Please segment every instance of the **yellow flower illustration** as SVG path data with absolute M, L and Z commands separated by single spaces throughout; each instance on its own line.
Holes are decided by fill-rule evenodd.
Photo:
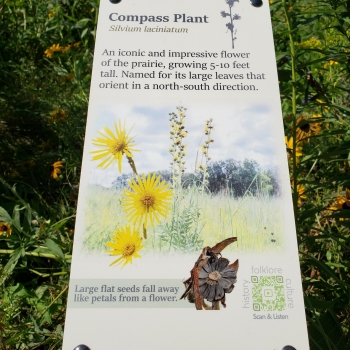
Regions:
M 173 128 L 173 130 L 174 134 L 178 134 L 180 130 L 180 127 L 177 125 L 176 124 Z
M 115 131 L 115 135 L 106 125 L 104 128 L 105 134 L 98 132 L 102 137 L 98 137 L 92 140 L 94 145 L 101 147 L 103 148 L 89 153 L 94 154 L 92 160 L 99 160 L 105 158 L 97 167 L 101 167 L 104 169 L 108 167 L 115 162 L 118 161 L 118 169 L 121 174 L 122 170 L 122 158 L 124 153 L 128 159 L 133 157 L 132 152 L 140 151 L 134 148 L 135 144 L 133 141 L 134 137 L 130 137 L 129 134 L 131 130 L 127 133 L 125 126 L 125 121 L 122 127 L 120 120 L 117 126 L 116 122 L 114 123 Z
M 61 173 L 61 169 L 64 166 L 62 161 L 56 161 L 51 167 L 51 177 L 55 179 L 56 180 L 58 180 L 59 176 Z
M 137 176 L 137 182 L 133 178 L 128 183 L 132 190 L 124 190 L 124 193 L 122 201 L 123 211 L 127 213 L 126 218 L 138 228 L 142 225 L 145 230 L 150 220 L 152 226 L 154 227 L 155 221 L 160 222 L 160 217 L 166 217 L 171 207 L 171 201 L 173 194 L 173 190 L 169 189 L 169 185 L 165 181 L 161 181 L 159 176 L 156 178 L 155 172 L 152 177 L 150 173 L 147 175 Z
M 187 131 L 183 130 L 181 130 L 180 134 L 182 137 L 186 137 L 188 133 Z
M 9 237 L 12 233 L 12 229 L 10 225 L 4 222 L 0 222 L 0 236 L 5 235 L 7 237 Z
M 111 237 L 112 242 L 107 242 L 106 245 L 112 249 L 107 251 L 111 256 L 121 256 L 111 263 L 110 266 L 117 263 L 118 265 L 124 262 L 122 266 L 123 267 L 128 263 L 132 264 L 132 258 L 138 258 L 142 257 L 137 253 L 143 248 L 142 239 L 139 235 L 138 231 L 134 230 L 131 230 L 130 226 L 127 226 L 123 228 L 123 227 L 116 229 Z

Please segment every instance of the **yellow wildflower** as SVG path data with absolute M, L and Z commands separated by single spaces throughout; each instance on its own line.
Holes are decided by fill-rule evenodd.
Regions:
M 51 177 L 55 179 L 56 180 L 58 180 L 61 173 L 61 169 L 64 166 L 62 161 L 56 161 L 51 167 Z
M 61 52 L 63 48 L 63 47 L 59 45 L 61 44 L 56 44 L 52 45 L 49 49 L 45 50 L 44 54 L 49 58 L 53 57 L 53 54 L 56 52 Z
M 350 208 L 350 190 L 348 189 L 346 189 L 346 191 L 345 196 L 339 195 L 337 196 L 335 204 L 328 209 L 332 210 L 336 210 L 345 209 L 349 210 Z
M 318 135 L 321 129 L 321 125 L 320 123 L 316 123 L 310 122 L 302 116 L 300 115 L 297 120 L 296 122 L 297 124 L 297 128 L 296 132 L 297 142 L 298 142 L 313 135 Z M 318 116 L 314 115 L 313 118 L 318 118 Z
M 0 236 L 5 235 L 7 237 L 9 237 L 12 233 L 12 229 L 10 225 L 4 222 L 0 222 Z
M 293 137 L 291 137 L 288 141 L 288 137 L 286 135 L 285 137 L 285 142 L 288 150 L 292 153 L 293 153 Z M 302 155 L 302 147 L 298 146 L 296 146 L 295 152 L 296 157 L 301 157 Z
M 322 45 L 321 41 L 313 37 L 311 37 L 311 38 L 305 41 L 300 43 L 296 43 L 296 45 L 301 47 L 302 48 L 317 48 L 322 46 Z

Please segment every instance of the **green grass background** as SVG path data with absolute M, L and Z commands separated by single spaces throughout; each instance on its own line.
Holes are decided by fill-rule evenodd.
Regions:
M 217 243 L 229 237 L 237 237 L 237 242 L 229 246 L 226 250 L 231 250 L 250 253 L 259 252 L 274 252 L 283 250 L 285 239 L 284 235 L 283 220 L 281 209 L 283 205 L 282 199 L 278 197 L 260 196 L 253 197 L 248 195 L 241 198 L 234 198 L 224 193 L 213 195 L 205 193 L 201 194 L 193 188 L 184 191 L 184 196 L 179 210 L 190 207 L 191 203 L 197 203 L 200 214 L 197 224 L 200 231 L 199 238 L 204 240 L 204 246 L 213 246 Z M 97 252 L 101 253 L 106 250 L 105 243 L 110 241 L 110 237 L 114 230 L 120 226 L 127 224 L 121 205 L 122 195 L 123 190 L 114 188 L 106 188 L 96 185 L 90 185 L 86 194 L 85 213 L 85 228 L 83 238 L 83 249 L 89 252 Z M 157 252 L 173 250 L 167 242 L 162 241 L 159 235 L 162 231 L 164 223 L 170 220 L 170 214 L 168 218 L 162 220 L 161 224 L 147 229 L 148 237 L 144 242 L 145 250 Z M 272 238 L 277 242 L 271 242 Z

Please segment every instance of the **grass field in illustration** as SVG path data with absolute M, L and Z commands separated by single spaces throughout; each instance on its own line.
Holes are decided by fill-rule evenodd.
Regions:
M 186 212 L 184 216 L 178 219 L 184 226 L 164 235 L 166 224 L 170 224 L 171 220 L 170 216 L 154 228 L 149 228 L 147 239 L 143 240 L 144 250 L 159 252 L 174 252 L 179 251 L 188 252 L 206 246 L 211 246 L 225 238 L 234 236 L 238 238 L 237 243 L 227 248 L 229 250 L 247 252 L 271 252 L 282 251 L 284 243 L 283 222 L 281 209 L 282 199 L 276 196 L 248 196 L 236 198 L 223 193 L 213 195 L 206 193 L 201 193 L 193 188 L 184 191 L 184 196 L 180 205 L 180 213 Z M 110 236 L 117 227 L 128 223 L 122 212 L 121 202 L 123 190 L 114 188 L 106 188 L 92 184 L 87 194 L 87 201 L 85 215 L 85 230 L 83 244 L 86 251 L 106 254 L 106 242 L 110 240 Z M 193 208 L 198 209 L 199 217 Z M 179 241 L 179 235 L 184 236 Z M 187 246 L 182 248 L 181 244 Z

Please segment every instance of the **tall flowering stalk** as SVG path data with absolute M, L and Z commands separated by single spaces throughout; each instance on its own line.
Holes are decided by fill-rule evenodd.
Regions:
M 214 128 L 212 123 L 214 119 L 210 119 L 205 122 L 204 131 L 205 136 L 206 134 L 206 139 L 202 145 L 201 143 L 201 151 L 202 155 L 204 158 L 204 166 L 201 161 L 201 163 L 198 167 L 199 170 L 202 176 L 202 184 L 200 188 L 200 192 L 203 193 L 205 189 L 208 185 L 209 183 L 208 179 L 209 175 L 207 171 L 207 167 L 210 160 L 209 154 L 209 150 L 210 144 L 215 141 L 211 138 L 211 133 Z
M 221 16 L 225 18 L 228 17 L 229 17 L 230 21 L 226 25 L 227 28 L 231 33 L 232 48 L 234 48 L 234 42 L 236 39 L 237 38 L 233 36 L 236 34 L 237 30 L 234 29 L 234 22 L 235 20 L 239 20 L 242 18 L 237 14 L 232 14 L 232 7 L 233 7 L 235 2 L 239 2 L 239 0 L 225 0 L 229 7 L 229 13 L 224 11 L 221 12 Z
M 172 182 L 174 191 L 174 195 L 177 197 L 182 188 L 181 181 L 182 175 L 185 170 L 185 163 L 184 159 L 187 154 L 186 152 L 187 146 L 184 142 L 184 140 L 188 133 L 185 129 L 186 108 L 179 106 L 177 109 L 177 113 L 169 113 L 170 117 L 170 138 L 172 142 L 172 145 L 169 151 L 172 156 L 171 168 L 172 170 Z
M 186 204 L 185 198 L 188 194 L 188 190 L 183 190 L 182 185 L 182 176 L 185 170 L 185 161 L 187 145 L 184 142 L 188 133 L 185 129 L 186 108 L 181 106 L 176 108 L 176 112 L 169 113 L 170 117 L 170 138 L 173 144 L 169 150 L 172 157 L 171 166 L 172 174 L 173 196 L 173 200 L 170 220 L 163 225 L 163 229 L 160 238 L 168 244 L 169 251 L 172 249 L 176 251 L 188 252 L 195 251 L 202 245 L 203 241 L 199 238 L 200 230 L 198 223 L 200 214 L 197 201 L 191 196 L 190 203 Z

